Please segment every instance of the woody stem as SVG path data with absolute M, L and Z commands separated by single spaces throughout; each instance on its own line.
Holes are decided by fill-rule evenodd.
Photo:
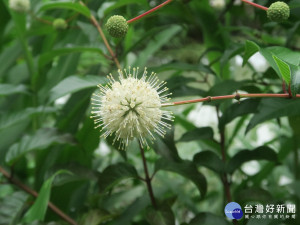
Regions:
M 140 149 L 142 157 L 143 165 L 145 173 L 145 177 L 144 181 L 146 182 L 147 188 L 152 205 L 155 208 L 157 208 L 157 206 L 153 191 L 151 183 L 151 179 L 149 175 L 148 169 L 145 156 L 144 151 L 144 147 L 143 149 L 142 143 L 139 142 Z
M 106 38 L 100 25 L 97 21 L 95 17 L 91 14 L 90 19 L 92 23 L 97 29 L 104 43 L 104 44 L 106 47 L 114 62 L 118 68 L 118 69 L 122 69 L 121 68 L 120 64 L 115 54 L 111 48 Z M 81 1 L 80 0 L 80 4 L 86 7 L 86 5 Z
M 172 0 L 168 0 L 159 5 L 140 15 L 134 18 L 127 21 L 128 24 L 133 22 L 153 12 L 166 5 L 171 2 L 172 2 Z
M 172 106 L 179 105 L 195 103 L 200 102 L 208 102 L 217 100 L 230 99 L 234 99 L 238 100 L 244 98 L 290 98 L 292 97 L 290 93 L 280 94 L 265 93 L 267 94 L 260 93 L 246 94 L 240 94 L 238 93 L 233 95 L 217 96 L 212 96 L 214 97 L 209 96 L 204 98 L 192 100 L 178 101 L 179 102 L 166 103 L 162 104 L 162 107 Z M 300 93 L 293 97 L 296 98 L 300 98 Z
M 260 5 L 247 0 L 241 0 L 244 2 L 257 8 L 267 11 L 268 9 L 269 8 Z

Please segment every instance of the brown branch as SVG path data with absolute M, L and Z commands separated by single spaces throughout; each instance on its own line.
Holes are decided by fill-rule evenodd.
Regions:
M 157 10 L 171 2 L 172 2 L 172 0 L 168 0 L 159 5 L 155 7 L 140 15 L 134 18 L 127 21 L 128 24 L 138 20 L 139 19 Z
M 227 175 L 226 171 L 223 172 L 221 179 L 223 183 L 224 189 L 224 193 L 226 197 L 227 203 L 232 202 L 232 198 L 230 190 L 230 186 Z M 226 162 L 226 153 L 225 136 L 225 128 L 219 130 L 220 134 L 220 148 L 222 156 L 222 160 L 224 163 L 225 166 Z M 218 121 L 220 124 L 220 115 L 219 108 L 218 106 L 216 108 Z M 236 225 L 238 224 L 236 220 L 235 219 L 232 221 L 234 225 Z
M 38 197 L 38 193 L 18 180 L 17 181 L 14 177 L 13 179 L 10 174 L 4 169 L 0 166 L 0 173 L 2 173 L 10 182 L 11 183 L 17 186 L 29 194 L 37 198 Z M 67 222 L 72 225 L 78 225 L 78 223 L 71 218 L 66 214 L 59 209 L 59 208 L 49 201 L 48 203 L 48 207 L 55 213 L 60 217 Z
M 181 101 L 169 103 L 166 103 L 162 104 L 162 107 L 173 106 L 178 105 L 195 103 L 202 102 L 208 102 L 217 100 L 230 99 L 236 99 L 238 100 L 244 98 L 292 98 L 291 93 L 279 94 L 265 93 L 267 94 L 261 93 L 245 94 L 241 94 L 237 93 L 233 95 L 217 96 L 209 96 L 204 98 L 198 99 Z M 300 94 L 296 94 L 297 95 L 292 97 L 294 98 L 300 98 Z
M 142 157 L 143 165 L 145 173 L 145 179 L 144 179 L 147 185 L 147 187 L 150 198 L 152 204 L 155 209 L 157 208 L 157 206 L 154 195 L 151 183 L 151 178 L 150 178 L 147 165 L 144 153 L 144 149 L 141 143 L 139 142 L 140 149 Z
M 121 68 L 120 64 L 115 54 L 111 48 L 106 38 L 100 25 L 97 21 L 95 17 L 91 14 L 90 19 L 92 23 L 97 29 L 106 47 L 108 51 L 112 57 L 113 60 L 118 68 L 118 69 L 122 69 Z M 86 7 L 86 5 L 81 1 L 80 0 L 80 4 Z

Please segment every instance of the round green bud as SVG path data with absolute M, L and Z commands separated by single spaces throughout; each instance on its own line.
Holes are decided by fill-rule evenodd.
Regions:
M 125 36 L 128 30 L 128 25 L 126 20 L 123 16 L 115 15 L 113 16 L 112 16 L 108 19 L 106 24 L 105 25 L 106 28 L 108 32 L 111 36 L 116 38 L 120 38 Z
M 281 22 L 288 19 L 290 15 L 290 9 L 288 5 L 284 2 L 278 1 L 276 2 L 271 4 L 267 11 L 267 15 L 270 20 L 273 21 L 277 22 Z
M 27 12 L 30 8 L 30 1 L 28 0 L 9 0 L 9 8 L 13 10 L 14 11 L 22 13 Z
M 67 23 L 64 19 L 60 18 L 56 19 L 53 21 L 53 27 L 58 30 L 62 30 L 66 29 L 68 25 L 67 24 Z

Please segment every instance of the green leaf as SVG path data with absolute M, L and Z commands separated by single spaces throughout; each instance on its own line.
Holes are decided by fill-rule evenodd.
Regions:
M 170 129 L 172 130 L 167 130 L 167 132 L 164 138 L 160 137 L 160 136 L 156 138 L 155 142 L 153 144 L 152 148 L 154 149 L 156 153 L 160 155 L 166 159 L 172 161 L 180 162 L 181 160 L 178 154 L 177 148 L 174 141 L 174 129 Z
M 178 141 L 180 142 L 184 142 L 195 141 L 203 139 L 213 139 L 213 131 L 211 127 L 204 127 L 200 128 L 197 128 L 190 131 L 188 131 L 184 134 L 182 136 Z
M 136 169 L 131 165 L 127 163 L 116 163 L 118 164 L 111 165 L 106 168 L 103 172 L 99 174 L 98 178 L 99 190 L 100 192 L 104 192 L 106 191 L 114 185 L 124 179 L 129 178 L 137 178 L 138 176 Z
M 59 83 L 54 87 L 51 89 L 50 94 L 50 102 L 54 101 L 55 100 L 60 97 L 85 89 L 92 88 L 96 88 L 98 84 L 104 84 L 106 81 L 106 79 L 102 77 L 89 75 L 87 75 L 82 77 L 80 76 L 70 76 L 66 78 Z
M 224 129 L 225 126 L 233 120 L 238 117 L 257 112 L 257 108 L 259 104 L 260 100 L 258 99 L 246 99 L 231 105 L 224 111 L 220 119 L 219 126 L 220 130 Z
M 206 96 L 215 96 L 231 94 L 235 92 L 241 88 L 245 83 L 245 81 L 244 81 L 226 80 L 219 83 L 218 83 L 211 88 L 210 89 L 207 93 Z
M 0 84 L 0 97 L 3 96 L 5 96 L 19 93 L 23 94 L 27 94 L 29 93 L 27 87 L 25 85 L 19 84 L 21 85 L 5 84 Z
M 38 196 L 35 202 L 32 207 L 28 210 L 24 217 L 25 222 L 32 222 L 36 220 L 40 220 L 42 221 L 44 220 L 48 205 L 49 200 L 50 198 L 52 182 L 56 176 L 62 173 L 69 173 L 68 171 L 64 170 L 60 170 L 54 174 L 49 178 L 45 181 L 41 188 Z
M 145 194 L 145 195 L 142 196 L 138 198 L 131 204 L 125 208 L 125 209 L 118 218 L 116 218 L 112 221 L 111 225 L 131 225 L 132 223 L 133 218 L 138 214 L 144 209 L 146 208 L 149 203 L 149 196 Z
M 230 225 L 230 224 L 224 217 L 218 216 L 214 214 L 207 212 L 202 212 L 198 214 L 190 221 L 189 225 L 210 225 L 214 224 L 223 225 Z
M 227 172 L 232 174 L 236 169 L 240 168 L 241 165 L 246 162 L 253 160 L 266 160 L 271 161 L 275 163 L 278 163 L 278 160 L 276 152 L 272 149 L 266 146 L 262 146 L 252 150 L 244 150 L 240 151 L 230 159 L 227 165 Z
M 299 99 L 285 99 L 271 98 L 269 99 L 262 99 L 258 107 L 258 112 L 253 116 L 248 125 L 246 131 L 246 133 L 256 126 L 257 125 L 268 120 L 281 117 L 288 116 L 295 116 L 300 114 L 300 101 L 297 100 Z
M 140 53 L 138 58 L 134 64 L 137 66 L 142 67 L 140 68 L 144 67 L 150 57 L 165 44 L 175 35 L 182 29 L 179 25 L 172 25 L 170 26 L 159 33 L 148 42 L 146 48 Z
M 246 188 L 234 193 L 234 199 L 236 199 L 239 204 L 243 205 L 249 203 L 249 202 L 253 202 L 268 203 L 274 200 L 274 198 L 270 193 L 270 192 L 259 187 L 253 187 L 249 188 Z
M 255 43 L 251 41 L 247 40 L 245 46 L 245 52 L 243 58 L 243 65 L 242 63 L 243 67 L 248 61 L 250 57 L 260 50 L 260 47 Z
M 12 194 L 5 197 L 4 197 L 2 201 L 0 201 L 0 224 L 2 225 L 6 225 L 17 224 L 17 221 L 21 218 L 23 209 L 26 202 L 28 196 L 25 192 L 17 191 Z
M 274 55 L 273 54 L 273 59 L 274 59 L 278 67 L 282 77 L 284 81 L 288 84 L 290 84 L 291 78 L 291 71 L 289 65 L 285 62 Z
M 171 70 L 182 71 L 199 71 L 211 74 L 214 74 L 214 72 L 210 67 L 206 65 L 200 64 L 197 65 L 180 62 L 175 62 L 177 63 L 169 63 L 161 65 L 157 67 L 152 67 L 148 69 L 151 70 L 152 70 L 158 73 L 159 72 L 167 71 Z
M 49 10 L 54 9 L 66 9 L 73 10 L 89 18 L 90 18 L 91 14 L 90 15 L 90 10 L 86 7 L 77 2 L 61 1 L 57 1 L 55 2 L 49 2 L 45 3 L 40 7 L 39 11 Z
M 28 108 L 24 110 L 17 112 L 12 112 L 7 114 L 1 115 L 0 124 L 0 131 L 17 124 L 21 122 L 21 121 L 28 120 L 29 117 L 37 114 L 48 113 L 56 112 L 57 110 L 56 108 L 52 107 L 46 107 L 40 106 L 42 107 L 32 108 Z
M 175 218 L 171 208 L 168 204 L 164 204 L 159 206 L 157 207 L 159 208 L 155 209 L 152 207 L 148 208 L 146 211 L 146 219 L 149 223 L 151 225 L 175 225 Z
M 165 81 L 168 83 L 166 85 L 169 89 L 169 93 L 172 93 L 172 98 L 176 97 L 191 96 L 202 96 L 206 94 L 206 92 L 200 89 L 199 89 L 189 86 L 189 82 L 191 84 L 197 81 L 195 80 L 197 79 L 189 77 L 185 77 L 180 74 L 173 76 L 169 79 Z
M 74 142 L 70 134 L 60 134 L 56 129 L 52 128 L 42 128 L 32 135 L 27 135 L 23 137 L 20 141 L 12 145 L 9 149 L 6 155 L 6 162 L 11 165 L 18 159 L 28 152 L 39 149 L 44 149 L 55 143 L 63 144 L 67 143 L 70 144 L 74 144 Z
M 100 18 L 105 15 L 107 15 L 114 10 L 115 10 L 123 6 L 126 6 L 130 4 L 140 4 L 144 7 L 142 8 L 149 6 L 148 2 L 145 0 L 138 0 L 140 1 L 134 0 L 123 0 L 121 1 L 117 1 L 113 3 L 109 3 L 109 7 L 103 8 L 105 9 L 100 8 L 97 14 L 101 17 Z M 103 6 L 105 4 L 104 2 Z M 104 14 L 103 12 L 104 10 Z
M 162 158 L 155 162 L 155 169 L 156 171 L 163 170 L 177 173 L 186 178 L 190 180 L 196 185 L 198 189 L 201 194 L 202 198 L 205 196 L 207 189 L 207 184 L 206 179 L 203 174 L 202 174 L 198 171 L 196 166 L 190 161 L 186 160 L 179 162 L 173 162 Z
M 84 215 L 79 224 L 84 225 L 97 225 L 102 224 L 106 222 L 111 221 L 113 218 L 114 220 L 114 215 L 112 215 L 107 212 L 103 210 L 97 209 L 93 209 L 95 210 L 90 210 Z
M 193 162 L 197 165 L 206 167 L 216 172 L 217 173 L 222 174 L 225 170 L 225 166 L 223 162 L 219 156 L 215 153 L 211 151 L 203 151 L 194 155 Z
M 290 85 L 291 91 L 293 96 L 296 96 L 296 94 L 299 94 L 300 84 L 300 66 L 295 66 L 290 64 L 291 74 L 291 81 Z
M 46 64 L 49 63 L 52 59 L 58 56 L 60 56 L 72 53 L 83 52 L 95 52 L 101 54 L 103 54 L 102 50 L 98 48 L 88 47 L 67 47 L 69 48 L 64 48 L 52 50 L 40 55 L 38 63 L 40 69 L 41 68 Z

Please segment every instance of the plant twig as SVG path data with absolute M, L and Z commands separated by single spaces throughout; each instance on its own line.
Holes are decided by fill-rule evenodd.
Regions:
M 241 0 L 244 2 L 257 8 L 267 11 L 268 9 L 268 8 L 255 3 L 247 0 Z
M 230 189 L 230 186 L 227 175 L 226 171 L 223 172 L 221 179 L 223 183 L 225 196 L 228 203 L 233 201 L 232 200 Z M 225 128 L 221 129 L 219 129 L 220 135 L 220 148 L 222 156 L 222 160 L 226 165 L 226 153 L 225 136 Z M 220 124 L 220 115 L 219 108 L 218 106 L 216 108 L 218 121 Z M 233 224 L 236 225 L 238 224 L 236 220 L 232 220 Z
M 1 173 L 13 184 L 17 186 L 21 189 L 33 196 L 37 198 L 39 194 L 35 191 L 18 180 L 15 180 L 17 179 L 11 177 L 11 176 L 5 169 L 0 166 L 0 173 Z M 55 205 L 51 202 L 49 200 L 48 205 L 48 207 L 55 213 L 60 217 L 67 222 L 72 225 L 78 225 L 78 223 L 71 218 L 66 214 L 63 212 Z
M 144 149 L 141 143 L 139 142 L 140 149 L 142 157 L 143 165 L 145 173 L 145 179 L 144 179 L 147 185 L 148 192 L 150 197 L 151 202 L 154 208 L 157 208 L 157 206 L 154 195 L 151 183 L 151 178 L 150 178 L 147 165 L 144 153 Z
M 237 93 L 235 95 L 215 96 L 212 97 L 210 96 L 204 98 L 192 100 L 181 101 L 169 103 L 166 103 L 162 104 L 162 107 L 172 106 L 179 105 L 195 103 L 200 102 L 208 102 L 217 100 L 230 99 L 234 99 L 238 100 L 244 98 L 291 98 L 291 94 L 287 93 L 283 94 L 279 94 L 265 93 L 267 94 L 261 93 L 245 94 L 241 94 Z M 300 93 L 293 97 L 296 98 L 300 98 Z
M 100 25 L 97 21 L 95 17 L 91 14 L 90 19 L 92 23 L 97 29 L 106 47 L 108 51 L 112 57 L 113 60 L 118 68 L 118 69 L 122 69 L 121 68 L 120 64 L 115 54 L 109 44 L 106 38 Z M 86 5 L 81 1 L 80 0 L 80 4 L 86 7 Z
M 168 0 L 159 5 L 140 15 L 134 18 L 127 21 L 128 24 L 138 20 L 139 19 L 155 11 L 171 2 L 172 2 L 172 0 Z

